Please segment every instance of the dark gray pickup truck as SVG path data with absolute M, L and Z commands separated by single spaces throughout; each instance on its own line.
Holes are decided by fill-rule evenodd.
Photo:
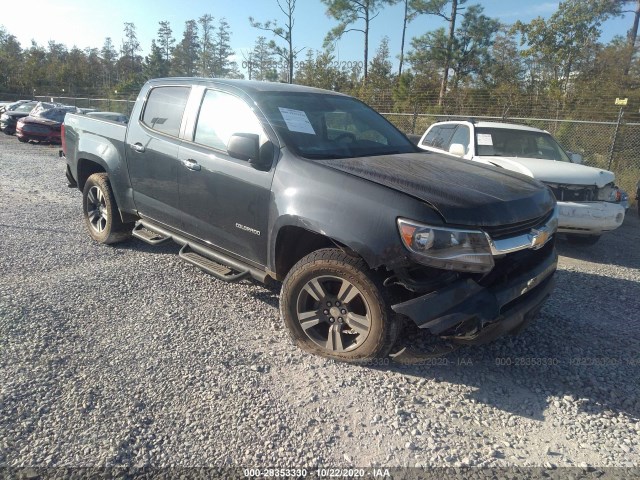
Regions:
M 383 117 L 355 98 L 322 90 L 281 84 L 213 79 L 153 79 L 142 88 L 127 126 L 71 113 L 66 117 L 64 138 L 69 186 L 82 190 L 84 219 L 93 240 L 111 244 L 133 236 L 153 245 L 170 239 L 182 246 L 179 256 L 221 280 L 236 281 L 250 277 L 262 282 L 282 282 L 279 311 L 295 343 L 307 351 L 344 361 L 360 362 L 390 354 L 405 318 L 451 345 L 484 343 L 502 334 L 518 332 L 537 312 L 552 289 L 557 260 L 553 239 L 557 224 L 554 195 L 539 182 L 512 172 L 431 153 L 423 153 Z

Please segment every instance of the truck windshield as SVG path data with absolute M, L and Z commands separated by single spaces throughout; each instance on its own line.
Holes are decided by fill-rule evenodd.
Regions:
M 286 145 L 305 158 L 316 159 L 345 158 L 415 152 L 416 148 L 405 136 L 379 114 L 359 101 L 347 96 L 329 95 L 302 92 L 298 93 L 286 92 L 263 92 L 258 99 L 258 103 L 270 123 L 282 138 Z
M 567 162 L 572 162 L 564 151 L 550 134 L 542 132 L 503 128 L 476 128 L 476 132 L 477 152 L 479 156 L 501 156 L 535 158 Z

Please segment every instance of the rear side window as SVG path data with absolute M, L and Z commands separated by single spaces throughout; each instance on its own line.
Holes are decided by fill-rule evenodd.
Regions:
M 180 132 L 180 128 L 184 111 L 190 91 L 190 87 L 174 86 L 169 87 L 159 87 L 152 89 L 148 97 L 142 119 L 143 123 L 150 128 L 159 132 L 178 137 Z

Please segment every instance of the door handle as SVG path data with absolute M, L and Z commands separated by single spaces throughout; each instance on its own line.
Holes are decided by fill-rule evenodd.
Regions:
M 184 159 L 186 160 L 182 160 L 183 165 L 187 167 L 189 169 L 195 171 L 200 171 L 201 167 L 195 160 L 191 159 Z
M 137 143 L 130 145 L 133 150 L 139 153 L 144 153 L 145 151 L 145 147 L 140 143 Z

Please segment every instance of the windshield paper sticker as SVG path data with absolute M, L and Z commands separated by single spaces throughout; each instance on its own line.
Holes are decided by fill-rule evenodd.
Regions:
M 305 112 L 303 111 L 279 107 L 279 109 L 288 129 L 293 132 L 300 132 L 315 135 L 315 132 Z
M 479 145 L 483 145 L 492 146 L 493 144 L 492 139 L 492 135 L 490 134 L 484 134 L 478 133 L 477 136 L 477 144 Z

